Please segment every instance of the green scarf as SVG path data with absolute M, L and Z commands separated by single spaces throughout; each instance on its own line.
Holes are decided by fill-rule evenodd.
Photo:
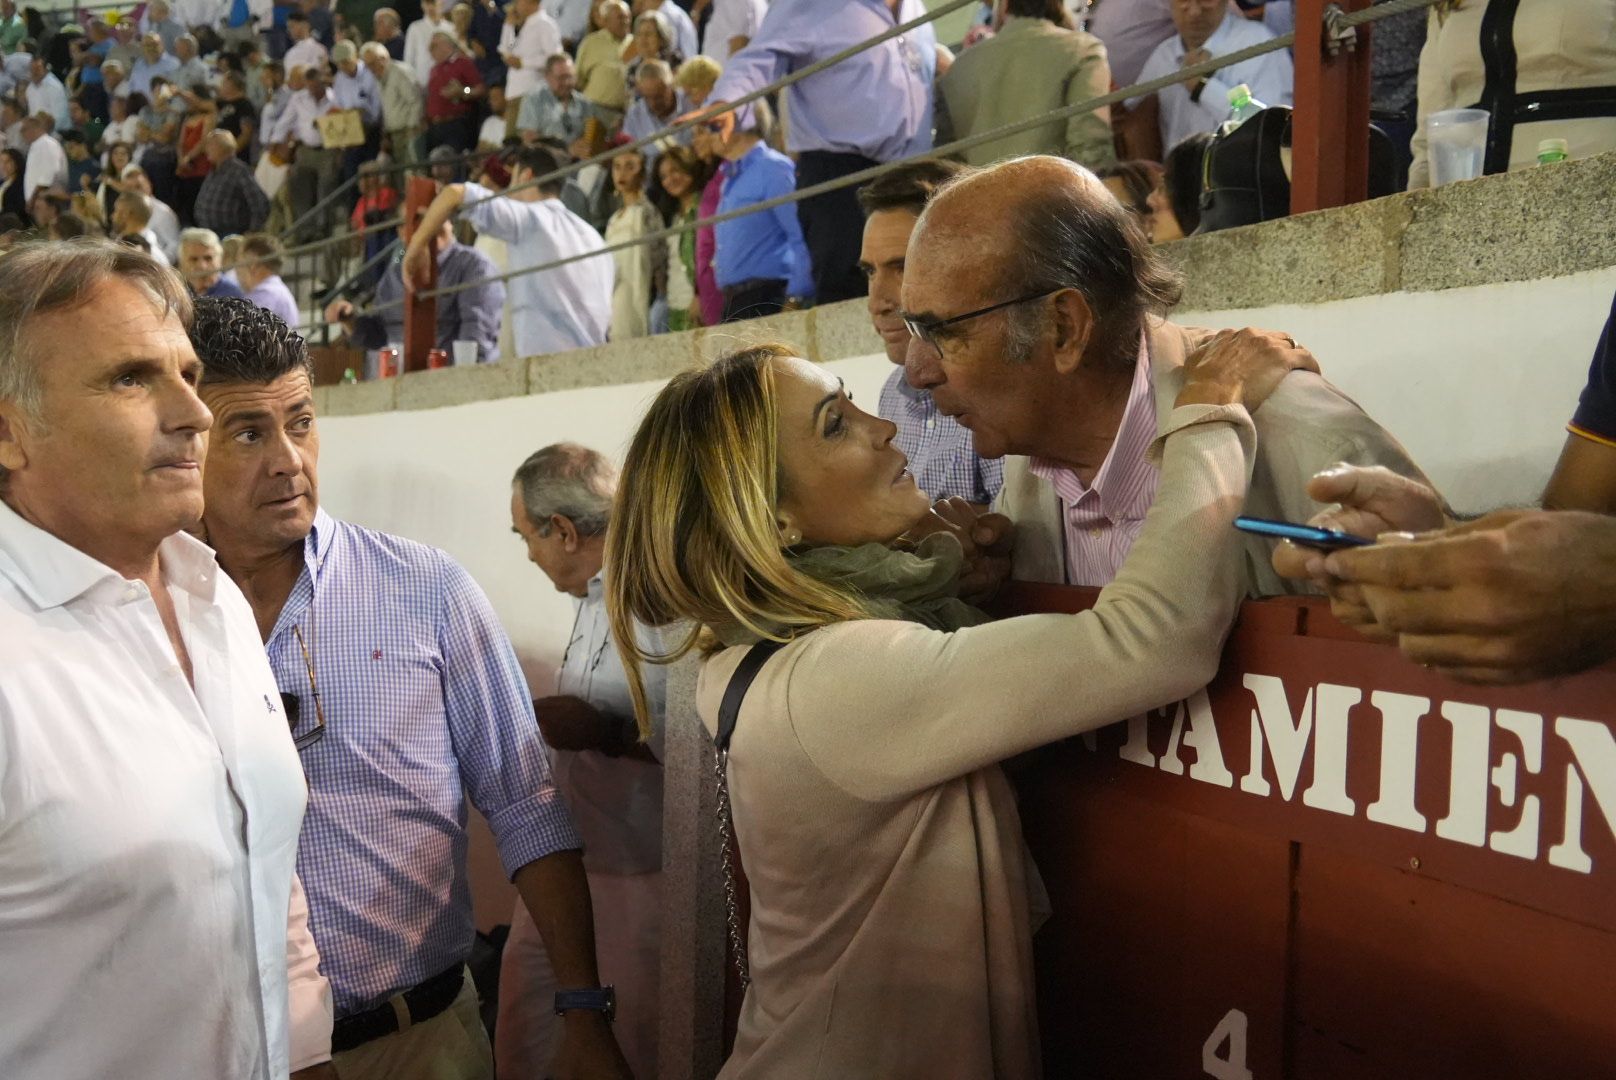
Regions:
M 824 546 L 808 548 L 788 555 L 793 568 L 816 580 L 855 592 L 878 618 L 915 622 L 933 629 L 949 632 L 989 621 L 989 616 L 958 598 L 958 582 L 965 558 L 957 539 L 945 533 L 935 533 L 902 550 L 873 542 L 857 546 Z M 759 638 L 740 627 L 714 628 L 725 646 L 755 643 Z

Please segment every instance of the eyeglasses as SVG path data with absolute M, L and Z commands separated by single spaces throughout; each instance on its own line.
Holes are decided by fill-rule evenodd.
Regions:
M 293 631 L 301 650 L 310 684 L 315 710 L 315 725 L 300 735 L 297 730 L 302 720 L 300 700 L 297 695 L 285 692 L 280 694 L 293 738 L 295 747 L 299 752 L 319 741 L 324 736 L 326 725 L 311 654 L 300 627 L 294 624 Z M 310 612 L 311 634 L 313 629 L 313 610 L 311 602 Z
M 921 320 L 905 316 L 903 320 L 911 336 L 929 347 L 941 351 L 935 335 L 938 330 L 974 319 L 1019 304 L 1041 299 L 1063 290 L 1064 286 L 1029 294 L 956 316 L 939 320 Z

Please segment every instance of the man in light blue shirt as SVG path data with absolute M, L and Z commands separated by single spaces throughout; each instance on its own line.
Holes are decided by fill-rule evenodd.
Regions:
M 334 46 L 331 55 L 336 70 L 331 86 L 331 94 L 340 109 L 356 109 L 361 112 L 364 125 L 368 132 L 379 127 L 382 115 L 382 101 L 379 83 L 369 68 L 359 63 L 357 47 L 350 41 L 342 40 Z
M 603 344 L 606 340 L 616 268 L 600 234 L 559 201 L 563 181 L 555 180 L 538 187 L 522 187 L 525 183 L 558 170 L 563 159 L 548 147 L 541 145 L 516 149 L 511 166 L 512 194 L 500 195 L 474 183 L 448 185 L 430 205 L 415 231 L 404 258 L 403 277 L 420 288 L 426 279 L 431 240 L 457 213 L 481 233 L 507 242 L 509 271 L 515 272 L 565 258 L 576 259 L 560 267 L 510 278 L 510 296 L 515 349 L 518 359 Z
M 930 23 L 861 53 L 788 87 L 783 94 L 790 119 L 787 148 L 797 159 L 796 185 L 802 189 L 884 162 L 924 153 L 932 147 L 933 86 L 938 46 Z M 925 13 L 922 0 L 774 0 L 751 42 L 729 59 L 708 104 L 734 99 Z M 805 199 L 797 205 L 802 233 L 811 256 L 818 303 L 864 296 L 865 282 L 857 267 L 862 218 L 853 187 Z
M 636 141 L 654 134 L 673 123 L 690 108 L 683 92 L 676 89 L 670 66 L 658 58 L 643 62 L 636 75 L 635 84 L 638 96 L 624 116 L 621 132 Z M 647 144 L 641 151 L 645 155 L 647 176 L 655 175 L 655 162 L 665 144 L 691 145 L 692 130 L 687 128 L 671 138 Z
M 789 204 L 716 224 L 715 278 L 725 297 L 724 322 L 779 312 L 789 297 L 806 299 L 813 295 L 812 266 L 797 215 Z M 765 145 L 755 121 L 745 129 L 732 132 L 723 146 L 722 155 L 729 163 L 718 206 L 720 215 L 790 193 L 794 187 L 791 159 Z M 744 115 L 757 112 L 749 105 L 740 110 Z
M 576 91 L 576 71 L 572 58 L 564 54 L 554 54 L 545 63 L 544 76 L 546 85 L 523 95 L 516 127 L 526 143 L 547 139 L 557 140 L 570 149 L 583 134 L 586 120 L 600 115 L 597 107 Z
M 1214 131 L 1229 115 L 1228 92 L 1241 83 L 1248 85 L 1255 99 L 1267 105 L 1291 105 L 1293 98 L 1293 65 L 1289 52 L 1281 49 L 1214 72 L 1211 76 L 1173 85 L 1158 93 L 1162 148 L 1164 153 L 1192 134 Z M 1160 44 L 1145 63 L 1139 77 L 1141 82 L 1163 77 L 1181 68 L 1273 39 L 1275 35 L 1263 25 L 1232 14 L 1225 0 L 1173 0 L 1173 17 L 1178 33 Z M 1146 98 L 1137 96 L 1126 103 L 1132 109 Z
M 164 51 L 163 39 L 157 33 L 148 33 L 141 39 L 141 56 L 133 64 L 128 81 L 131 91 L 150 97 L 151 93 L 151 79 L 156 76 L 170 77 L 179 66 L 179 60 Z

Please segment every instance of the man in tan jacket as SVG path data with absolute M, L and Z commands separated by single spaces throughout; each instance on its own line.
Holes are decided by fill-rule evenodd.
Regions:
M 1167 323 L 1154 316 L 1178 300 L 1178 279 L 1160 263 L 1122 209 L 1092 174 L 1056 157 L 1018 159 L 971 174 L 938 192 L 914 229 L 906 261 L 902 308 L 916 339 L 905 360 L 909 384 L 929 390 L 938 409 L 971 430 L 977 454 L 1006 458 L 1004 485 L 994 507 L 1016 524 L 1013 579 L 1098 586 L 1112 581 L 1138 535 L 1160 480 L 1151 450 L 1179 387 L 1185 355 L 1209 335 Z M 1409 477 L 1423 478 L 1400 444 L 1350 400 L 1316 374 L 1293 373 L 1257 414 L 1258 456 L 1245 512 L 1257 516 L 1304 522 L 1319 510 L 1305 491 L 1311 476 L 1332 464 L 1382 465 Z M 1277 576 L 1270 563 L 1272 541 L 1251 536 L 1245 546 L 1245 588 L 1252 597 L 1300 591 L 1305 587 Z M 1275 334 L 1275 347 L 1296 348 L 1287 335 Z

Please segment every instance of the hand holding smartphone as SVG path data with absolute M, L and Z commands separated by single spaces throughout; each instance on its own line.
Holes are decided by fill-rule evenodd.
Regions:
M 1235 519 L 1235 527 L 1242 531 L 1258 535 L 1288 540 L 1303 546 L 1325 551 L 1331 551 L 1352 547 L 1373 545 L 1375 540 L 1340 531 L 1302 524 L 1245 516 Z

